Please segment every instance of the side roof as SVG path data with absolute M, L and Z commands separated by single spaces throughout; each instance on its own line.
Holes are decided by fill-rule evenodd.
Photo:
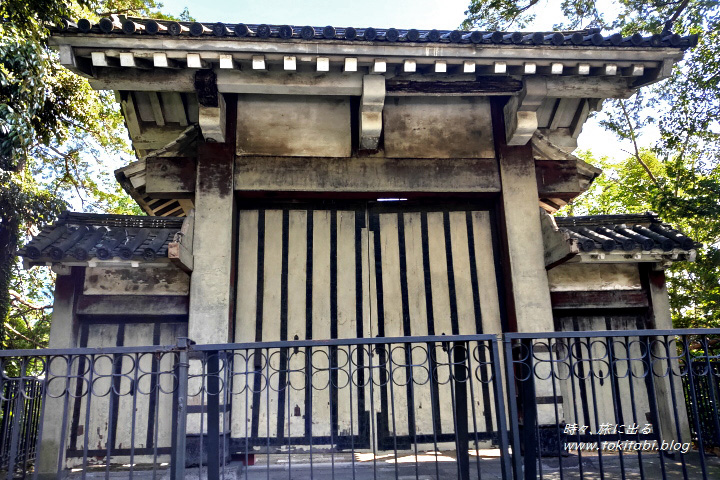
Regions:
M 230 37 L 312 41 L 310 40 L 334 41 L 406 43 L 463 44 L 491 44 L 540 45 L 607 46 L 648 47 L 659 48 L 664 47 L 687 48 L 697 43 L 697 35 L 681 36 L 668 32 L 644 36 L 638 33 L 625 37 L 618 33 L 604 35 L 599 27 L 570 31 L 498 31 L 478 30 L 468 31 L 458 30 L 397 28 L 314 26 L 216 22 L 192 22 L 148 19 L 137 17 L 115 16 L 101 19 L 97 24 L 84 18 L 75 22 L 67 20 L 56 30 L 69 33 L 104 34 L 187 36 L 198 37 Z
M 642 214 L 582 216 L 570 217 L 544 217 L 544 234 L 546 263 L 549 267 L 566 261 L 618 263 L 689 261 L 694 261 L 696 249 L 702 245 L 687 236 L 677 229 L 665 223 L 653 212 Z
M 117 215 L 64 212 L 54 224 L 45 228 L 18 252 L 29 266 L 58 263 L 68 265 L 87 265 L 91 263 L 140 263 L 149 264 L 168 263 L 168 246 L 182 227 L 184 218 Z

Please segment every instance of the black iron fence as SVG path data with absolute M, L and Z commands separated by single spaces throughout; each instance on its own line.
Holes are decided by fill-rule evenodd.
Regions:
M 182 338 L 176 346 L 0 352 L 3 372 L 1 406 L 7 478 L 55 478 L 67 473 L 83 478 L 92 474 L 107 478 L 121 470 L 130 478 L 184 478 L 189 471 L 201 478 L 409 478 L 609 478 L 720 478 L 720 462 L 706 451 L 709 442 L 703 426 L 718 425 L 716 356 L 707 347 L 708 335 L 720 335 L 720 330 L 644 331 L 632 331 L 412 337 L 199 345 Z
M 35 452 L 43 388 L 41 380 L 31 378 L 21 381 L 10 377 L 3 379 L 0 400 L 1 405 L 0 414 L 0 471 L 7 471 L 11 469 L 11 464 L 21 474 L 35 462 Z
M 691 360 L 693 384 L 689 382 L 690 376 L 684 376 L 683 381 L 685 401 L 689 415 L 693 416 L 693 412 L 697 412 L 698 421 L 696 426 L 694 422 L 690 424 L 693 438 L 701 437 L 705 448 L 720 448 L 720 426 L 717 413 L 720 396 L 720 361 L 711 360 L 707 357 L 695 360 Z M 695 346 L 702 351 L 709 350 L 708 345 L 702 345 L 696 342 Z

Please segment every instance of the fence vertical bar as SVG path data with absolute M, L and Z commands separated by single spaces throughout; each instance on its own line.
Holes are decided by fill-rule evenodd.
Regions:
M 186 438 L 187 412 L 188 377 L 189 371 L 189 349 L 194 342 L 186 337 L 178 337 L 177 345 L 179 356 L 176 366 L 177 372 L 177 401 L 175 410 L 176 418 L 171 459 L 171 480 L 184 480 L 185 472 Z
M 694 372 L 692 366 L 692 357 L 690 353 L 690 344 L 687 335 L 682 336 L 684 351 L 684 359 L 687 367 L 687 378 L 689 383 L 690 395 L 692 403 L 692 412 L 697 434 L 699 455 L 703 479 L 707 479 L 707 469 L 704 452 L 704 444 L 700 424 L 698 408 L 698 399 L 696 394 L 696 390 L 694 378 Z M 705 356 L 709 353 L 705 352 Z
M 519 480 L 523 471 L 523 467 L 519 437 L 519 425 L 517 401 L 516 386 L 516 378 L 514 370 L 514 364 L 512 348 L 512 339 L 506 334 L 503 340 L 505 356 L 506 381 L 508 396 L 508 404 L 512 437 L 513 480 Z
M 24 413 L 23 402 L 23 380 L 26 375 L 26 360 L 22 358 L 21 362 L 22 362 L 20 375 L 17 380 L 17 385 L 14 410 L 13 413 L 13 421 L 12 425 L 10 458 L 9 456 L 7 478 L 10 480 L 14 477 L 15 464 L 17 455 L 19 438 L 19 430 Z
M 224 452 L 219 452 L 220 420 L 219 409 L 219 352 L 213 351 L 207 353 L 206 373 L 207 377 L 208 419 L 207 462 L 207 470 L 208 478 L 219 478 L 220 464 L 219 460 L 221 455 L 224 457 Z
M 526 366 L 528 372 L 528 376 L 526 380 L 522 385 L 523 434 L 524 452 L 524 466 L 525 478 L 534 480 L 537 476 L 538 442 L 537 443 L 536 431 L 538 423 L 535 387 L 535 379 L 533 361 L 533 344 L 531 339 L 522 339 L 522 344 L 527 353 Z
M 492 383 L 494 392 L 496 417 L 501 455 L 501 468 L 502 478 L 509 479 L 511 472 L 510 454 L 509 450 L 507 421 L 505 415 L 505 404 L 502 385 L 502 370 L 500 366 L 499 345 L 499 337 L 488 342 L 491 348 L 492 368 Z M 513 456 L 519 457 L 519 452 L 513 447 Z M 509 397 L 509 403 L 512 403 L 512 397 Z M 508 378 L 508 386 L 510 383 L 510 378 Z M 512 477 L 517 479 L 517 474 Z M 513 384 L 513 396 L 514 394 L 514 382 Z
M 458 447 L 457 456 L 460 473 L 460 479 L 470 479 L 469 466 L 469 458 L 468 447 L 469 443 L 468 422 L 467 390 L 468 374 L 466 365 L 467 361 L 467 350 L 465 342 L 454 344 L 453 360 L 454 366 L 456 398 L 457 438 Z

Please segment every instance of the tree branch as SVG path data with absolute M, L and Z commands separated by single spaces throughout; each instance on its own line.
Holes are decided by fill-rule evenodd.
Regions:
M 4 323 L 4 326 L 12 332 L 14 333 L 21 338 L 29 342 L 38 348 L 45 348 L 45 346 L 40 344 L 37 342 L 29 338 L 18 331 L 14 328 L 8 323 Z
M 677 20 L 684 9 L 688 6 L 689 2 L 689 0 L 683 0 L 683 1 L 679 6 L 672 16 L 669 20 L 672 24 L 673 23 Z
M 650 178 L 655 184 L 659 188 L 661 188 L 660 184 L 658 180 L 652 172 L 646 163 L 641 158 L 634 128 L 624 103 L 622 100 L 618 100 L 624 115 L 626 121 L 628 125 L 629 133 L 633 144 L 634 150 L 634 156 L 636 159 L 644 169 Z
M 16 301 L 33 310 L 45 310 L 53 307 L 53 304 L 45 305 L 38 305 L 31 302 L 22 297 L 19 293 L 12 289 L 8 291 L 10 295 Z

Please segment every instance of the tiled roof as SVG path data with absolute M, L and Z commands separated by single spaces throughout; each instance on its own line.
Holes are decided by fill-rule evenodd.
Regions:
M 664 252 L 679 251 L 687 252 L 695 249 L 701 245 L 670 226 L 662 222 L 655 214 L 648 213 L 637 215 L 608 215 L 565 217 L 556 217 L 555 221 L 560 231 L 567 232 L 582 252 L 611 252 L 615 251 L 634 252 L 660 251 Z
M 84 262 L 92 259 L 109 260 L 116 258 L 127 261 L 152 261 L 158 258 L 167 257 L 167 249 L 175 234 L 180 231 L 184 219 L 177 217 L 159 217 L 95 214 L 64 212 L 53 225 L 45 228 L 26 245 L 18 254 L 33 263 L 77 261 Z
M 492 31 L 428 30 L 415 29 L 334 27 L 330 26 L 322 27 L 239 23 L 235 24 L 195 22 L 180 22 L 115 16 L 111 18 L 104 18 L 95 24 L 85 18 L 76 22 L 66 21 L 58 28 L 64 33 L 134 35 L 149 36 L 180 36 L 197 37 L 204 36 L 316 41 L 364 41 L 394 43 L 413 42 L 483 44 L 508 44 L 525 45 L 619 47 L 670 47 L 683 49 L 697 45 L 698 35 L 681 36 L 669 33 L 644 36 L 638 33 L 625 38 L 619 33 L 603 35 L 599 28 L 564 32 L 514 32 Z

